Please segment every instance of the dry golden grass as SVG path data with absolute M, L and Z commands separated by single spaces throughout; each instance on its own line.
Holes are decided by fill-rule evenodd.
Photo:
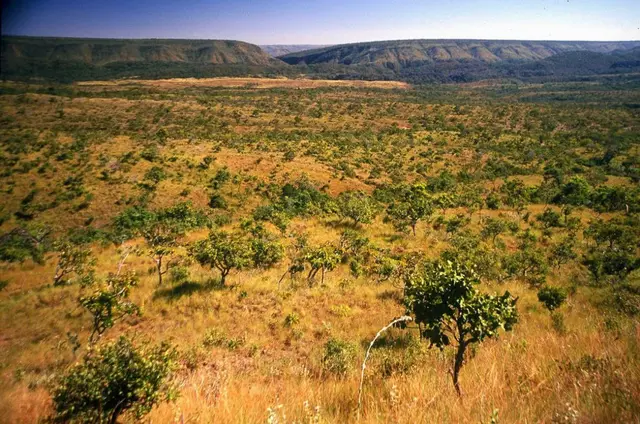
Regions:
M 27 128 L 69 147 L 80 133 L 108 134 L 68 161 L 49 159 L 47 149 L 20 159 L 50 161 L 53 167 L 40 174 L 36 168 L 10 176 L 12 191 L 3 192 L 2 207 L 14 212 L 33 187 L 39 190 L 36 202 L 50 202 L 66 178 L 86 171 L 84 187 L 95 196 L 84 210 L 72 210 L 78 199 L 37 213 L 37 221 L 51 226 L 57 236 L 92 219 L 92 226 L 105 227 L 142 192 L 137 185 L 152 166 L 165 166 L 169 176 L 159 183 L 148 207 L 166 207 L 187 199 L 199 208 L 208 208 L 211 178 L 225 166 L 238 178 L 221 188 L 235 225 L 266 200 L 257 193 L 259 184 L 292 182 L 304 174 L 333 196 L 347 190 L 373 191 L 376 182 L 390 182 L 390 173 L 368 179 L 377 164 L 388 170 L 399 164 L 409 181 L 420 181 L 445 169 L 453 173 L 485 164 L 489 155 L 476 159 L 474 146 L 455 129 L 455 123 L 486 125 L 496 120 L 506 131 L 495 139 L 498 144 L 520 141 L 528 112 L 536 106 L 512 104 L 497 118 L 486 107 L 464 106 L 466 114 L 454 112 L 454 106 L 412 102 L 391 89 L 382 93 L 368 88 L 410 88 L 402 83 L 233 78 L 208 79 L 136 80 L 81 83 L 67 88 L 81 92 L 53 95 L 38 93 L 0 95 L 0 111 L 17 132 Z M 345 265 L 327 274 L 327 285 L 310 287 L 304 279 L 277 284 L 287 265 L 286 261 L 273 269 L 232 272 L 228 280 L 234 287 L 218 291 L 205 284 L 217 274 L 196 265 L 190 266 L 190 288 L 169 283 L 158 289 L 149 257 L 130 255 L 126 266 L 142 277 L 131 297 L 143 310 L 142 316 L 127 319 L 106 334 L 109 340 L 124 333 L 150 342 L 171 341 L 184 353 L 195 352 L 199 366 L 194 370 L 182 369 L 176 377 L 181 393 L 179 400 L 156 407 L 146 420 L 156 423 L 266 423 L 270 410 L 280 423 L 312 422 L 316 416 L 325 423 L 355 422 L 360 363 L 366 345 L 381 327 L 403 312 L 400 283 L 352 277 Z M 538 302 L 535 290 L 518 281 L 483 285 L 483 291 L 510 291 L 519 298 L 520 321 L 515 330 L 474 348 L 462 372 L 463 401 L 457 398 L 448 374 L 453 352 L 421 347 L 412 368 L 383 375 L 390 349 L 375 348 L 366 375 L 362 423 L 410 422 L 486 423 L 495 411 L 501 423 L 566 422 L 640 422 L 635 414 L 640 403 L 640 326 L 637 321 L 597 307 L 606 290 L 582 285 L 561 310 L 568 332 L 555 331 L 549 314 Z M 0 279 L 10 282 L 0 294 L 0 422 L 25 423 L 44 421 L 52 412 L 49 390 L 53 377 L 74 361 L 66 333 L 78 333 L 83 343 L 89 335 L 89 319 L 77 304 L 79 287 L 50 287 L 56 259 L 51 253 L 43 266 L 30 262 L 0 265 Z M 448 246 L 449 236 L 420 222 L 417 236 L 400 235 L 380 217 L 362 229 L 372 243 L 393 253 L 418 252 L 432 259 Z M 331 336 L 350 341 L 358 347 L 352 370 L 344 379 L 325 374 L 321 362 L 323 346 Z M 290 229 L 307 234 L 312 245 L 336 241 L 346 225 L 333 218 L 310 217 L 291 221 Z M 412 128 L 412 119 L 440 115 L 450 120 L 446 129 L 411 130 L 412 140 L 405 132 L 382 134 L 391 127 Z M 547 281 L 568 287 L 586 281 L 583 271 L 575 263 L 552 271 Z M 117 267 L 118 255 L 114 246 L 91 245 L 101 278 Z M 240 343 L 236 349 L 201 346 L 205 333 L 214 328 Z M 127 167 L 119 159 L 130 152 L 138 153 L 149 144 L 156 144 L 161 158 L 153 163 L 142 159 Z M 481 216 L 516 218 L 515 212 L 504 209 L 473 214 L 468 228 L 479 231 Z M 321 140 L 316 147 L 309 139 L 332 131 L 344 136 L 346 147 Z M 599 215 L 585 208 L 574 213 L 585 224 Z M 542 175 L 521 175 L 527 187 L 541 183 Z M 156 132 L 178 130 L 166 143 L 157 142 Z M 426 173 L 407 172 L 407 166 L 424 160 Z M 628 178 L 611 176 L 606 184 L 631 186 Z M 284 325 L 285 317 L 294 312 L 301 320 L 291 328 Z M 486 189 L 498 189 L 504 179 L 482 180 Z M 205 237 L 206 229 L 187 234 L 185 242 Z M 354 168 L 350 177 L 336 166 L 343 160 Z M 200 93 L 214 87 L 230 88 L 200 99 Z M 115 168 L 110 181 L 99 180 L 101 170 Z M 295 90 L 326 87 L 363 88 L 359 90 Z M 532 217 L 546 209 L 545 205 L 529 205 Z M 0 226 L 3 233 L 17 224 L 13 217 Z M 408 333 L 393 329 L 390 338 L 401 340 Z M 468 212 L 462 208 L 446 210 L 446 217 Z M 511 236 L 502 236 L 508 249 L 517 243 Z M 266 88 L 289 88 L 285 95 L 270 92 Z M 391 351 L 404 365 L 404 349 Z M 289 148 L 296 154 L 289 162 L 282 155 Z M 214 158 L 210 167 L 199 167 L 206 157 Z M 25 87 L 19 84 L 1 83 L 2 88 Z M 138 120 L 141 129 L 127 129 Z M 277 134 L 264 143 L 271 130 Z
M 141 340 L 169 340 L 185 352 L 196 347 L 201 363 L 195 371 L 182 371 L 176 379 L 182 394 L 175 403 L 164 404 L 152 411 L 148 422 L 208 422 L 213 423 L 266 422 L 270 407 L 282 422 L 301 422 L 313 415 L 317 405 L 321 422 L 354 422 L 359 373 L 353 372 L 343 379 L 323 374 L 320 362 L 323 343 L 331 336 L 349 340 L 359 346 L 355 369 L 364 354 L 364 346 L 382 326 L 404 311 L 397 301 L 400 294 L 395 285 L 358 278 L 351 287 L 340 288 L 338 282 L 351 278 L 343 267 L 328 274 L 327 286 L 309 288 L 303 280 L 291 287 L 288 281 L 278 288 L 277 281 L 284 269 L 237 271 L 229 277 L 234 290 L 198 289 L 194 292 L 172 295 L 171 287 L 156 288 L 156 277 L 145 272 L 152 264 L 147 257 L 130 256 L 126 266 L 142 275 L 141 286 L 134 291 L 133 300 L 143 308 L 143 315 L 120 324 L 108 334 L 109 339 L 126 332 Z M 382 356 L 375 348 L 366 376 L 362 423 L 400 422 L 487 422 L 496 409 L 501 422 L 551 422 L 577 410 L 579 422 L 604 422 L 608 413 L 630 423 L 635 419 L 623 410 L 626 403 L 640 401 L 640 364 L 634 352 L 640 345 L 640 325 L 625 320 L 617 330 L 605 330 L 605 317 L 590 304 L 591 289 L 581 287 L 562 310 L 568 330 L 564 335 L 553 330 L 549 314 L 540 306 L 532 290 L 516 281 L 503 286 L 491 285 L 486 290 L 508 290 L 519 297 L 520 322 L 512 332 L 480 345 L 462 371 L 463 402 L 457 398 L 448 374 L 452 352 L 425 349 L 411 371 L 384 377 L 380 374 Z M 82 341 L 86 340 L 88 319 L 76 305 L 77 287 L 55 288 L 48 286 L 55 262 L 53 257 L 43 266 L 32 264 L 5 267 L 2 275 L 12 283 L 0 296 L 0 318 L 4 324 L 1 341 L 3 369 L 0 408 L 4 422 L 35 422 L 50 415 L 50 402 L 46 384 L 55 368 L 73 361 L 65 336 L 68 331 L 79 333 Z M 291 227 L 309 232 L 313 244 L 336 240 L 339 233 L 314 220 L 295 221 Z M 419 237 L 405 236 L 390 245 L 397 249 L 428 248 L 437 250 L 440 236 L 419 231 Z M 244 341 L 237 349 L 199 347 L 205 332 L 215 327 L 228 337 Z M 114 248 L 93 247 L 101 271 L 114 270 L 118 259 Z M 377 244 L 385 245 L 393 229 L 379 222 L 366 227 L 368 236 Z M 214 275 L 209 271 L 193 265 L 191 280 L 201 282 Z M 293 311 L 301 318 L 293 328 L 284 326 L 284 318 Z M 579 368 L 582 358 L 593 358 L 599 368 Z M 394 329 L 394 338 L 402 334 Z

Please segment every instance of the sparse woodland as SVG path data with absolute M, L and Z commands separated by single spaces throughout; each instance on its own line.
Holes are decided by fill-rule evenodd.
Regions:
M 89 83 L 68 85 L 2 82 L 0 95 L 0 422 L 149 422 L 274 423 L 395 422 L 564 423 L 637 422 L 640 411 L 640 91 L 634 79 L 604 78 L 584 83 L 442 85 L 419 87 L 367 84 L 262 86 L 259 78 L 240 87 L 145 81 L 111 84 Z M 404 315 L 410 318 L 382 333 L 370 350 L 358 406 L 361 366 L 370 343 L 382 327 Z

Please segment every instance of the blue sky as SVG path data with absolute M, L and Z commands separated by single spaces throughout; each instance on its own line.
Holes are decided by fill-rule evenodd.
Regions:
M 387 39 L 438 38 L 533 39 L 542 40 L 640 40 L 640 0 L 455 0 L 427 1 L 411 0 L 361 1 L 299 0 L 251 0 L 229 1 L 205 0 L 84 0 L 2 0 L 2 34 L 84 37 L 236 39 L 258 44 L 330 44 Z

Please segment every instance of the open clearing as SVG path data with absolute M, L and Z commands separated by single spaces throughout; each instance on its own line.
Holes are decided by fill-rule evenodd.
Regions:
M 244 78 L 223 77 L 219 78 L 179 78 L 152 80 L 144 80 L 130 79 L 110 81 L 87 81 L 75 83 L 79 86 L 122 86 L 127 87 L 144 86 L 169 89 L 195 87 L 227 87 L 232 88 L 241 87 L 266 89 L 273 88 L 287 88 L 302 89 L 328 87 L 347 87 L 393 89 L 405 89 L 409 87 L 407 83 L 396 81 L 360 81 L 328 80 L 273 78 Z

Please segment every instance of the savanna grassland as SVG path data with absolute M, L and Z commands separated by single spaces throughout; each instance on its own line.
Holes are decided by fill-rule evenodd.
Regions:
M 639 422 L 640 411 L 640 281 L 638 251 L 640 236 L 640 85 L 632 78 L 605 77 L 588 82 L 544 84 L 487 83 L 417 87 L 397 83 L 232 79 L 94 82 L 68 85 L 2 82 L 0 95 L 0 421 L 10 423 L 70 420 L 74 413 L 61 411 L 61 378 L 103 347 L 125 336 L 136 346 L 171 345 L 171 369 L 158 387 L 162 392 L 170 385 L 175 396 L 150 401 L 150 410 L 137 411 L 143 421 L 160 423 L 473 422 L 489 423 L 578 422 Z M 446 276 L 456 274 L 446 264 L 456 264 L 474 287 L 468 299 L 487 307 L 487 319 L 455 315 L 443 328 L 463 322 L 486 330 L 472 334 L 461 363 L 458 394 L 452 380 L 458 337 L 426 330 L 431 299 L 423 283 L 437 271 Z M 416 321 L 384 333 L 373 346 L 366 370 L 359 418 L 357 412 L 361 365 L 370 342 L 381 328 L 405 312 Z M 119 422 L 135 421 L 133 410 L 120 410 Z

